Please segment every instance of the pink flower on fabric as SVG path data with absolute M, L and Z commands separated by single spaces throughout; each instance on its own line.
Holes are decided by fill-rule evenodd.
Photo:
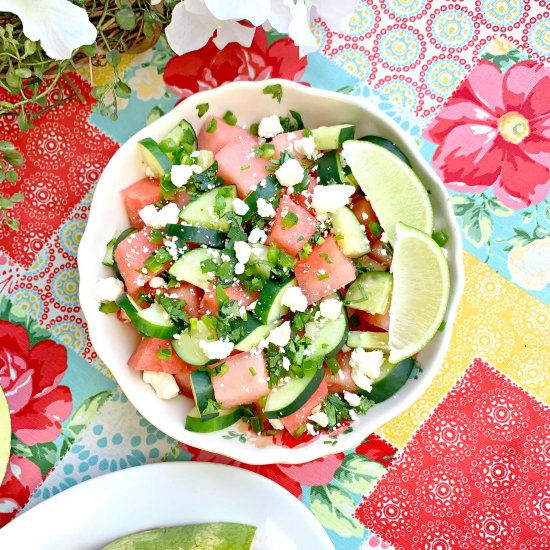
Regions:
M 67 353 L 64 347 L 50 340 L 46 340 L 36 343 L 31 349 L 27 332 L 24 327 L 0 320 L 0 385 L 4 390 L 10 412 L 13 433 L 24 443 L 28 445 L 53 441 L 61 432 L 61 424 L 70 414 L 72 407 L 72 397 L 69 387 L 58 385 L 67 370 Z
M 481 61 L 425 130 L 425 138 L 438 145 L 433 160 L 433 166 L 449 188 L 461 192 L 482 192 L 492 186 L 496 197 L 505 205 L 514 209 L 521 209 L 545 200 L 550 187 L 550 70 L 541 64 L 529 60 L 517 63 L 504 73 L 491 61 Z

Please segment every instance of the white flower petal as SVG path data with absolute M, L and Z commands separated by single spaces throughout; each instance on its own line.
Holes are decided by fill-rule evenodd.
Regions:
M 234 21 L 225 21 L 217 28 L 217 35 L 213 40 L 214 44 L 221 50 L 229 43 L 233 42 L 237 42 L 243 46 L 248 48 L 251 44 L 255 33 L 255 27 L 248 27 L 240 24 Z
M 81 46 L 94 43 L 97 36 L 97 30 L 90 22 L 86 10 L 77 6 L 66 0 L 41 0 L 37 2 L 26 0 L 0 0 L 0 11 L 6 11 L 15 14 L 22 20 L 24 36 L 35 41 L 40 40 L 41 46 L 44 51 L 50 58 L 60 60 L 69 59 L 73 51 Z
M 210 12 L 203 14 L 199 14 L 189 11 L 187 6 L 193 2 L 186 0 L 176 5 L 172 13 L 172 19 L 169 25 L 165 29 L 167 41 L 176 54 L 181 55 L 202 48 L 208 41 L 217 27 L 218 22 Z
M 300 46 L 300 52 L 302 56 L 302 47 L 307 49 L 311 48 L 311 51 L 315 51 L 318 47 L 318 43 L 310 28 L 310 14 L 308 8 L 303 4 L 301 3 L 296 5 L 293 10 L 293 15 L 288 28 L 289 37 L 294 41 L 296 45 Z
M 270 9 L 270 0 L 204 0 L 205 4 L 213 15 L 220 20 L 249 20 L 255 26 L 259 26 L 268 18 Z
M 203 0 L 185 0 L 185 6 L 186 10 L 190 13 L 200 15 L 205 15 L 209 14 L 209 10 L 205 4 Z M 184 3 L 182 0 L 181 4 Z
M 268 20 L 268 22 L 274 29 L 280 33 L 288 34 L 289 25 L 292 18 L 291 6 L 294 6 L 292 0 L 283 0 L 283 2 L 277 1 L 272 2 Z
M 349 32 L 349 26 L 350 20 L 358 5 L 358 0 L 340 0 L 336 1 L 332 0 L 316 0 L 314 4 L 314 12 L 324 19 L 330 29 L 346 33 Z

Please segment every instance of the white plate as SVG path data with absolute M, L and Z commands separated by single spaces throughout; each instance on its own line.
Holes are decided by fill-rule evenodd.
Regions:
M 311 512 L 292 495 L 274 482 L 259 475 L 239 468 L 218 464 L 194 462 L 179 462 L 147 465 L 112 473 L 82 483 L 42 503 L 18 517 L 0 531 L 0 548 L 4 550 L 98 550 L 118 537 L 151 528 L 220 521 L 234 522 L 255 525 L 258 529 L 254 550 L 335 550 L 329 537 Z
M 415 402 L 428 387 L 440 368 L 450 341 L 456 311 L 463 287 L 462 246 L 461 234 L 445 187 L 424 159 L 412 140 L 395 122 L 363 99 L 307 87 L 284 79 L 253 82 L 237 82 L 193 95 L 180 103 L 174 109 L 133 136 L 115 153 L 100 178 L 94 196 L 87 227 L 80 244 L 78 255 L 81 307 L 87 321 L 91 341 L 98 354 L 112 372 L 127 397 L 148 421 L 173 438 L 204 450 L 225 455 L 249 464 L 288 463 L 302 463 L 333 453 L 341 452 L 359 445 L 363 439 L 382 425 L 403 412 Z M 206 434 L 197 434 L 184 429 L 185 417 L 193 406 L 192 400 L 181 396 L 168 401 L 159 400 L 150 387 L 142 381 L 141 374 L 128 366 L 127 361 L 140 338 L 134 328 L 118 321 L 116 316 L 100 313 L 91 289 L 100 277 L 112 276 L 112 271 L 101 264 L 106 245 L 116 230 L 128 227 L 128 221 L 120 191 L 145 175 L 136 142 L 145 137 L 161 139 L 184 117 L 197 129 L 204 121 L 198 119 L 196 105 L 209 103 L 209 114 L 221 116 L 229 109 L 236 115 L 240 124 L 248 125 L 269 114 L 287 114 L 290 109 L 300 112 L 307 127 L 345 123 L 355 123 L 357 136 L 372 134 L 390 139 L 408 156 L 414 170 L 430 193 L 435 216 L 436 228 L 445 228 L 451 236 L 446 246 L 451 278 L 450 298 L 446 316 L 446 325 L 419 354 L 422 371 L 417 380 L 410 380 L 391 398 L 373 407 L 353 424 L 353 431 L 339 435 L 336 440 L 328 440 L 328 435 L 323 435 L 307 446 L 291 449 L 271 444 L 268 439 L 261 445 L 250 436 L 244 444 L 238 437 L 227 437 L 227 431 L 239 429 L 238 425 L 223 431 Z M 263 87 L 279 83 L 284 91 L 280 103 L 262 92 Z

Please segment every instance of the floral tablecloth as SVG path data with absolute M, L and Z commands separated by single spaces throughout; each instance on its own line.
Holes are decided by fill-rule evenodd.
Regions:
M 0 525 L 45 499 L 93 476 L 150 462 L 180 460 L 233 461 L 179 444 L 148 424 L 127 401 L 91 346 L 79 305 L 76 254 L 97 179 L 119 144 L 182 97 L 229 80 L 281 77 L 362 97 L 381 108 L 410 133 L 446 184 L 463 231 L 466 286 L 447 357 L 438 376 L 417 403 L 346 454 L 338 454 L 303 465 L 244 466 L 277 481 L 313 511 L 339 549 L 395 548 L 482 549 L 550 549 L 550 213 L 550 70 L 543 64 L 550 59 L 550 9 L 545 0 L 466 0 L 432 2 L 425 0 L 361 0 L 348 35 L 333 33 L 321 19 L 313 26 L 321 49 L 300 60 L 297 48 L 287 38 L 257 30 L 250 48 L 230 43 L 222 52 L 210 43 L 197 52 L 177 57 L 162 42 L 144 54 L 123 57 L 121 66 L 130 74 L 131 98 L 119 102 L 119 120 L 115 122 L 93 113 L 89 82 L 107 82 L 111 76 L 105 68 L 73 76 L 87 102 L 69 101 L 43 115 L 29 131 L 19 134 L 13 119 L 0 118 L 0 138 L 13 140 L 27 158 L 18 184 L 2 183 L 2 191 L 24 193 L 26 199 L 13 210 L 22 223 L 17 234 L 0 228 L 0 381 L 10 405 L 13 435 L 9 467 L 0 490 Z

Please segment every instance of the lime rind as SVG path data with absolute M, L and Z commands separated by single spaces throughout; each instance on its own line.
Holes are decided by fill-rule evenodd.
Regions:
M 401 222 L 431 235 L 434 227 L 434 215 L 428 192 L 414 171 L 405 163 L 385 148 L 372 143 L 363 141 L 350 140 L 343 143 L 343 155 L 354 176 L 373 208 L 388 237 L 389 242 L 393 245 L 396 239 L 396 223 Z
M 390 310 L 389 341 L 390 355 L 388 360 L 392 363 L 398 363 L 406 358 L 414 355 L 424 348 L 434 335 L 443 321 L 449 299 L 450 285 L 449 267 L 442 250 L 432 238 L 423 232 L 399 222 L 396 226 L 396 240 L 392 265 L 394 280 L 394 286 Z

